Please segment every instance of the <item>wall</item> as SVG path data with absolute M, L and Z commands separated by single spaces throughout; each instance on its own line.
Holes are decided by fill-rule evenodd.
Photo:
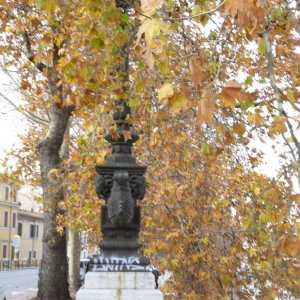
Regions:
M 19 220 L 18 222 L 22 224 L 22 229 L 21 240 L 19 250 L 20 251 L 19 256 L 20 259 L 36 259 L 40 260 L 42 257 L 42 245 L 43 223 L 43 215 L 39 213 L 23 210 L 19 209 Z M 34 230 L 31 228 L 34 226 Z M 32 254 L 29 253 L 32 251 Z M 35 250 L 35 254 L 33 253 Z
M 5 259 L 36 259 L 40 260 L 42 256 L 42 245 L 43 223 L 43 214 L 20 208 L 26 207 L 29 197 L 25 197 L 20 192 L 14 192 L 10 186 L 4 183 L 0 183 L 0 260 Z M 22 224 L 22 232 L 20 240 L 20 246 L 15 249 L 12 246 L 13 237 L 19 233 L 20 225 L 18 224 Z M 29 205 L 33 211 L 34 209 L 32 206 L 32 198 Z M 35 227 L 34 233 L 32 229 L 33 224 Z M 21 205 L 20 201 L 25 202 Z M 3 246 L 6 246 L 6 252 L 5 250 Z M 5 219 L 5 213 L 6 212 L 7 216 Z
M 0 260 L 5 256 L 5 258 L 12 258 L 13 250 L 12 246 L 12 242 L 13 236 L 17 234 L 18 212 L 19 208 L 18 199 L 18 193 L 13 194 L 10 186 L 6 185 L 7 184 L 0 183 Z M 4 246 L 6 246 L 6 255 L 4 252 Z M 7 218 L 5 218 L 5 213 L 7 214 Z

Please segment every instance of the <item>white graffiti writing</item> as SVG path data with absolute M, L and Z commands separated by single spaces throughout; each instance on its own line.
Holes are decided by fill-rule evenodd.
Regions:
M 99 264 L 97 265 L 92 265 L 92 267 L 91 271 L 132 271 L 152 271 L 152 267 L 150 266 L 137 265 L 121 264 L 113 264 L 115 265 L 107 264 Z
M 126 264 L 130 265 L 135 264 L 140 264 L 140 259 L 141 258 L 132 256 L 133 257 L 100 257 L 94 258 L 93 262 L 95 263 L 106 264 Z
M 126 257 L 122 257 L 112 256 L 108 257 L 102 256 L 97 256 L 99 257 L 94 257 L 91 264 L 90 265 L 90 271 L 145 271 L 152 271 L 152 267 L 150 266 L 146 263 L 146 264 L 141 261 L 141 257 L 134 256 Z

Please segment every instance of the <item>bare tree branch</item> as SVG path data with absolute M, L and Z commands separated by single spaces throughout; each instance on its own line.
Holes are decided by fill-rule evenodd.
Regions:
M 42 71 L 48 67 L 45 64 L 41 63 L 36 63 L 35 60 L 35 56 L 32 49 L 30 40 L 30 36 L 29 36 L 28 32 L 26 32 L 22 35 L 25 43 L 26 51 L 26 55 L 27 59 L 33 63 L 39 71 L 44 72 Z
M 292 147 L 288 141 L 285 135 L 283 133 L 282 136 L 286 144 L 289 148 L 291 152 L 291 156 L 292 155 L 294 160 L 296 161 L 297 160 L 296 155 L 293 148 Z
M 293 11 L 289 6 L 289 4 L 287 0 L 284 0 L 284 1 L 286 5 L 286 9 L 288 14 L 291 19 L 297 19 L 294 15 Z M 299 23 L 298 25 L 295 21 L 295 27 L 294 27 L 298 34 L 300 34 L 300 28 Z M 299 10 L 300 6 L 300 2 L 298 0 L 297 2 L 297 6 L 296 10 Z
M 274 66 L 274 59 L 272 51 L 272 46 L 270 40 L 270 35 L 269 30 L 270 26 L 266 26 L 266 30 L 262 33 L 266 48 L 266 56 L 268 69 L 268 73 L 272 89 L 273 89 L 275 97 L 277 101 L 279 114 L 285 117 L 287 126 L 288 126 L 289 132 L 297 150 L 297 155 L 298 159 L 295 160 L 297 167 L 298 182 L 300 187 L 300 142 L 296 136 L 293 126 L 289 119 L 287 114 L 283 107 L 282 92 L 278 86 L 276 82 Z M 266 0 L 263 1 L 265 7 L 267 7 Z M 269 16 L 266 21 L 269 23 Z
M 29 111 L 21 109 L 12 101 L 7 96 L 0 92 L 0 97 L 10 104 L 13 108 L 27 118 L 34 122 L 44 126 L 49 124 L 48 123 L 46 120 L 45 120 L 36 115 Z

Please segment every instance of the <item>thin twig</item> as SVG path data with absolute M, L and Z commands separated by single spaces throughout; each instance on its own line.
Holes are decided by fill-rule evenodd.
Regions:
M 24 116 L 32 121 L 44 126 L 48 124 L 49 123 L 45 120 L 34 114 L 29 111 L 20 109 L 18 106 L 5 95 L 0 92 L 0 97 L 1 97 L 11 105 L 15 110 L 24 115 Z
M 206 15 L 210 15 L 217 11 L 218 10 L 223 6 L 226 1 L 227 0 L 223 0 L 218 6 L 213 9 L 209 11 L 203 12 L 195 15 L 183 17 L 173 18 L 163 18 L 164 20 L 169 21 L 180 21 L 192 19 Z

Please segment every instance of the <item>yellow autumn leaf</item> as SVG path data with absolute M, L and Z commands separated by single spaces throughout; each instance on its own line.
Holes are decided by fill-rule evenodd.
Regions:
M 162 100 L 171 96 L 175 93 L 174 92 L 172 85 L 169 83 L 167 83 L 163 85 L 158 91 L 158 99 L 161 100 Z
M 150 17 L 154 14 L 157 9 L 161 8 L 164 2 L 163 0 L 150 0 L 152 1 L 146 0 L 142 0 L 141 3 L 141 9 L 143 13 Z
M 201 146 L 201 150 L 200 148 L 201 154 L 206 155 L 211 154 L 211 148 L 209 144 L 205 143 L 204 142 Z
M 266 122 L 266 120 L 257 112 L 255 113 L 249 113 L 248 116 L 248 121 L 253 125 L 257 127 L 263 126 Z
M 264 224 L 270 222 L 271 220 L 271 215 L 267 213 L 262 213 L 261 215 L 260 213 L 259 220 L 260 222 Z
M 240 136 L 240 137 L 243 136 L 244 132 L 245 134 L 246 129 L 244 124 L 240 123 L 238 124 L 234 124 L 233 128 L 233 132 Z
M 170 28 L 169 24 L 164 21 L 160 19 L 146 19 L 139 28 L 137 33 L 136 46 L 137 46 L 143 38 L 145 45 L 141 45 L 144 51 L 143 57 L 144 56 L 146 62 L 151 70 L 154 66 L 154 55 L 158 55 L 162 53 L 164 43 L 161 38 L 161 34 L 169 34 L 173 31 Z
M 157 45 L 157 41 L 156 37 L 162 32 L 169 33 L 173 32 L 170 29 L 169 25 L 165 21 L 158 19 L 148 19 L 143 22 L 143 23 L 139 28 L 137 35 L 136 45 L 139 43 L 143 35 L 147 44 L 147 46 L 155 46 Z
M 38 2 L 41 8 L 45 9 L 45 11 L 49 13 L 55 10 L 57 5 L 58 4 L 56 0 L 50 0 L 52 1 L 46 0 L 42 0 Z
M 183 109 L 188 107 L 189 101 L 187 97 L 185 95 L 181 94 L 176 94 L 178 95 L 173 95 L 173 96 L 169 98 L 169 102 L 168 103 L 171 111 L 176 114 L 177 113 L 178 113 Z
M 293 89 L 289 88 L 286 93 L 287 93 L 287 97 L 291 102 L 295 103 L 297 102 L 297 98 Z
M 281 116 L 276 116 L 278 117 L 275 117 L 270 127 L 270 133 L 273 134 L 281 134 L 287 131 L 287 128 L 285 123 L 286 121 L 285 117 Z
M 252 257 L 256 256 L 257 252 L 258 252 L 257 249 L 258 248 L 252 247 L 247 251 L 249 252 L 249 256 Z
M 172 239 L 176 239 L 180 237 L 180 236 L 179 232 L 173 232 L 171 233 L 166 236 L 166 240 Z
M 200 240 L 204 245 L 208 245 L 209 241 L 208 237 L 205 237 Z
M 255 195 L 258 196 L 260 193 L 260 188 L 259 187 L 255 187 L 254 190 L 253 190 Z
M 202 253 L 198 252 L 199 253 L 195 253 L 191 255 L 191 260 L 195 263 L 200 260 L 203 255 Z
M 156 245 L 157 250 L 163 250 L 168 248 L 168 244 L 166 242 L 162 241 L 158 241 Z

